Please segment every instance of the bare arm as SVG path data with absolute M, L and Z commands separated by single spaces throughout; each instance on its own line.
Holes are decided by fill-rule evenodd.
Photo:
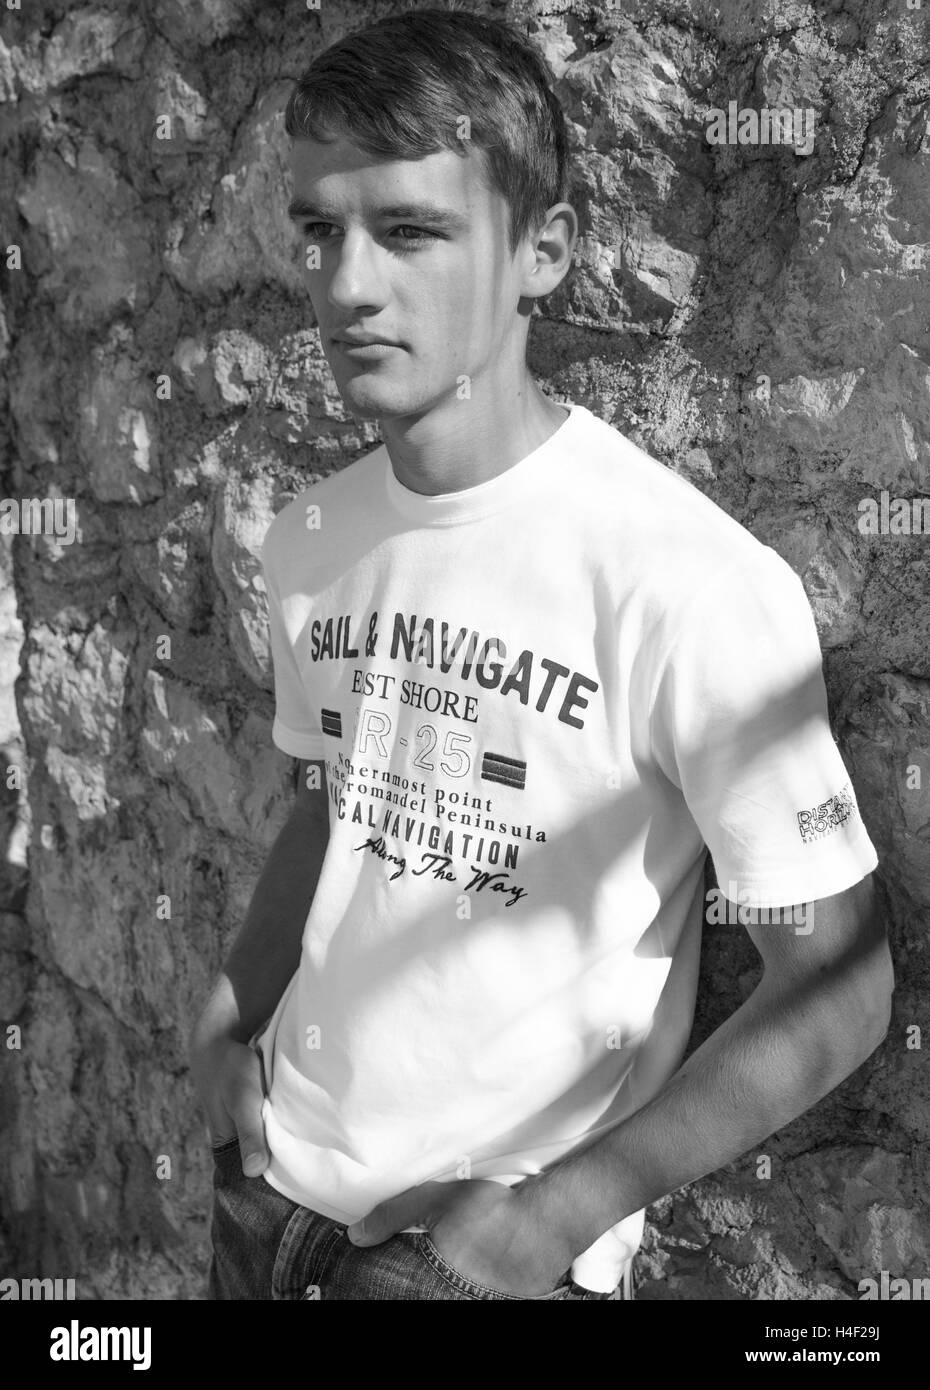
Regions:
M 812 1106 L 861 1065 L 887 1034 L 893 979 L 890 955 L 869 878 L 844 892 L 805 907 L 808 923 L 813 906 L 813 930 L 801 936 L 779 922 L 776 909 L 771 923 L 746 928 L 764 961 L 764 975 L 749 999 L 699 1047 L 652 1101 L 587 1149 L 526 1184 L 526 1198 L 544 1222 L 561 1231 L 576 1254 L 624 1216 L 730 1162 Z M 799 908 L 783 909 L 787 922 L 799 919 Z
M 798 909 L 773 910 L 773 922 L 747 928 L 764 962 L 763 978 L 750 997 L 690 1057 L 652 1100 L 582 1151 L 510 1188 L 488 1180 L 426 1182 L 382 1203 L 348 1231 L 356 1244 L 375 1245 L 414 1222 L 425 1223 L 441 1253 L 457 1269 L 487 1285 L 532 1297 L 551 1290 L 561 1272 L 611 1226 L 660 1197 L 728 1163 L 816 1103 L 863 1062 L 887 1034 L 893 979 L 890 955 L 875 904 L 873 884 L 868 879 L 843 892 Z M 792 922 L 810 924 L 813 905 L 813 929 L 801 936 L 793 932 Z
M 244 1159 L 257 1152 L 267 1162 L 260 1117 L 262 1095 L 260 1059 L 246 1044 L 260 1026 L 271 1016 L 299 963 L 303 929 L 317 884 L 329 837 L 329 825 L 325 770 L 322 762 L 299 761 L 295 806 L 274 842 L 253 893 L 245 919 L 217 981 L 197 1021 L 190 1042 L 191 1066 L 215 1142 L 234 1131 L 239 1134 Z M 307 770 L 317 769 L 319 788 L 307 788 Z

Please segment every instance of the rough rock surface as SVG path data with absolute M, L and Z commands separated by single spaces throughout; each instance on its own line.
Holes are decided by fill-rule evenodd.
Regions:
M 270 744 L 271 680 L 256 552 L 269 519 L 297 489 L 354 458 L 377 438 L 343 411 L 314 333 L 286 223 L 285 144 L 280 114 L 289 84 L 321 46 L 390 4 L 159 0 L 81 4 L 33 0 L 0 26 L 3 216 L 6 265 L 0 323 L 5 408 L 0 493 L 75 498 L 77 543 L 17 535 L 0 545 L 0 1132 L 0 1274 L 77 1277 L 80 1297 L 200 1297 L 209 1205 L 209 1160 L 185 1062 L 185 1038 L 289 804 L 289 762 Z M 878 851 L 899 973 L 894 1022 L 883 1048 L 825 1102 L 729 1168 L 653 1207 L 640 1269 L 642 1298 L 856 1299 L 861 1278 L 926 1274 L 930 1235 L 926 1199 L 930 1085 L 918 1030 L 927 1027 L 930 850 L 930 562 L 927 536 L 860 533 L 859 500 L 930 493 L 930 6 L 682 0 L 617 4 L 533 0 L 500 6 L 538 38 L 554 67 L 573 133 L 582 231 L 575 270 L 533 323 L 531 365 L 548 392 L 581 401 L 696 484 L 789 561 L 804 580 L 819 625 L 835 727 Z M 739 927 L 707 928 L 695 1045 L 747 995 L 759 974 L 755 953 Z M 708 111 L 744 106 L 810 109 L 817 119 L 812 147 L 708 143 Z

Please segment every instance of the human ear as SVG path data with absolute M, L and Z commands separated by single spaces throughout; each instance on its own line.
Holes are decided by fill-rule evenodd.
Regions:
M 523 297 L 537 299 L 550 294 L 562 281 L 570 268 L 574 249 L 578 236 L 578 219 L 573 207 L 566 201 L 551 206 L 547 211 L 538 230 L 528 238 L 525 273 L 521 278 L 520 293 Z

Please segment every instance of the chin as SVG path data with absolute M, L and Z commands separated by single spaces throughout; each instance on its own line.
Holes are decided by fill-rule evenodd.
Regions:
M 385 413 L 385 407 L 372 400 L 365 399 L 361 400 L 357 399 L 355 393 L 348 391 L 342 391 L 341 395 L 346 409 L 358 420 L 375 420 L 381 418 Z
M 430 403 L 429 399 L 405 395 L 396 386 L 385 380 L 379 381 L 372 375 L 360 374 L 354 377 L 337 381 L 337 386 L 346 408 L 357 418 L 364 420 L 406 416 L 422 412 Z

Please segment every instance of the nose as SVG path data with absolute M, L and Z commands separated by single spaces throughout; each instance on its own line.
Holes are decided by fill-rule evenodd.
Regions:
M 336 249 L 337 260 L 328 287 L 328 300 L 332 306 L 342 311 L 376 311 L 384 306 L 386 296 L 383 257 L 373 239 L 363 229 L 350 229 L 344 233 L 341 246 Z

